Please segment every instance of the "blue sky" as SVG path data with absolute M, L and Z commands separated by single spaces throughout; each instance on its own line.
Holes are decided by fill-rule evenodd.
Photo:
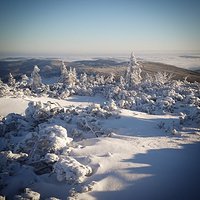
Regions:
M 156 50 L 160 51 L 191 50 L 200 50 L 200 0 L 0 0 L 0 55 L 42 55 L 87 54 L 123 54 L 128 53 L 132 50 L 139 51 L 143 51 Z

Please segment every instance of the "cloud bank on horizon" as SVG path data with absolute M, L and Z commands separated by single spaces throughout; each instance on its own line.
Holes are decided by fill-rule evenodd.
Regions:
M 170 51 L 179 50 L 199 50 L 200 44 L 199 36 L 200 32 L 199 20 L 200 18 L 200 1 L 194 0 L 171 0 L 167 1 L 149 0 L 112 0 L 108 1 L 104 0 L 100 1 L 91 0 L 57 1 L 53 0 L 33 1 L 20 0 L 20 1 L 9 0 L 0 2 L 0 22 L 1 26 L 0 33 L 0 55 L 43 55 L 76 54 L 129 53 L 132 48 L 137 51 L 144 50 L 156 50 L 161 51 L 166 50 Z

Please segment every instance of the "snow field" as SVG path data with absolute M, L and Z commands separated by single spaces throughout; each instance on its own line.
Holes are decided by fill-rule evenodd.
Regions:
M 108 131 L 100 137 L 97 138 L 89 129 L 83 129 L 82 134 L 72 140 L 72 136 L 70 126 L 67 127 L 63 122 L 59 121 L 63 126 L 55 125 L 54 122 L 58 111 L 55 111 L 54 115 L 45 115 L 48 121 L 40 123 L 40 120 L 45 120 L 38 115 L 33 115 L 37 118 L 31 118 L 29 110 L 36 112 L 41 109 L 46 109 L 47 114 L 51 108 L 58 108 L 62 110 L 57 104 L 48 104 L 46 100 L 50 100 L 44 98 L 44 102 L 29 103 L 29 109 L 26 110 L 26 118 L 35 123 L 39 123 L 38 130 L 38 134 L 26 134 L 28 127 L 26 127 L 23 135 L 18 137 L 25 139 L 19 141 L 13 134 L 19 134 L 9 130 L 9 137 L 6 141 L 8 144 L 15 141 L 18 147 L 22 146 L 22 152 L 15 148 L 16 154 L 10 152 L 4 153 L 3 158 L 6 162 L 2 170 L 11 172 L 11 166 L 15 166 L 12 170 L 13 175 L 9 176 L 6 181 L 9 185 L 3 189 L 3 193 L 11 197 L 18 194 L 19 186 L 8 183 L 21 181 L 24 188 L 31 188 L 32 191 L 38 193 L 42 199 L 45 198 L 55 197 L 61 199 L 67 198 L 71 199 L 75 198 L 80 199 L 104 199 L 105 197 L 101 193 L 109 194 L 115 191 L 123 191 L 129 188 L 126 198 L 131 199 L 130 195 L 132 187 L 139 181 L 147 179 L 155 175 L 151 173 L 137 173 L 137 169 L 152 167 L 147 162 L 139 163 L 131 161 L 139 155 L 144 155 L 152 151 L 158 151 L 164 149 L 182 149 L 184 145 L 191 144 L 200 140 L 199 134 L 190 134 L 180 133 L 174 136 L 158 126 L 159 122 L 165 122 L 170 128 L 175 122 L 178 126 L 179 120 L 178 116 L 166 115 L 151 115 L 139 112 L 121 109 L 117 116 L 110 114 L 105 118 L 106 111 L 101 108 L 101 106 L 95 105 L 89 106 L 83 113 L 79 113 L 72 121 L 73 126 L 77 119 L 82 117 L 85 119 L 87 112 L 91 118 L 94 113 L 98 118 L 103 129 Z M 69 105 L 73 104 L 73 102 L 60 100 L 57 102 L 64 105 L 67 111 Z M 38 137 L 36 148 L 28 148 L 34 138 L 32 137 Z M 110 197 L 118 199 L 118 195 L 113 195 Z M 28 182 L 25 178 L 25 174 L 29 175 Z M 52 192 L 48 193 L 48 188 L 52 188 Z M 21 106 L 21 113 L 26 109 Z M 24 167 L 19 168 L 21 162 Z M 59 181 L 60 188 L 56 187 Z M 156 167 L 154 165 L 155 170 L 159 164 L 159 160 Z M 82 102 L 76 101 L 77 105 Z M 74 112 L 72 108 L 69 113 Z M 154 162 L 154 158 L 152 158 L 151 162 Z M 22 193 L 21 196 L 28 195 Z M 21 101 L 19 98 L 14 100 Z M 23 154 L 25 157 L 20 158 Z M 21 120 L 26 120 L 22 117 Z M 81 127 L 77 126 L 78 130 Z M 23 130 L 22 127 L 18 130 Z

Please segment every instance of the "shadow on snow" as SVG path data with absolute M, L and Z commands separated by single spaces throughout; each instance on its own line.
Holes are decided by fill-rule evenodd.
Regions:
M 98 199 L 126 199 L 147 200 L 145 199 L 161 200 L 159 199 L 166 200 L 172 199 L 179 200 L 195 200 L 200 199 L 200 161 L 199 157 L 200 149 L 200 143 L 191 144 L 183 145 L 183 149 L 167 149 L 151 150 L 144 154 L 138 154 L 132 159 L 124 160 L 121 162 L 127 162 L 148 164 L 149 166 L 133 168 L 128 168 L 128 173 L 133 174 L 141 174 L 152 175 L 147 177 L 143 178 L 131 183 L 131 185 L 124 189 L 119 191 L 91 192 L 91 195 L 93 195 Z

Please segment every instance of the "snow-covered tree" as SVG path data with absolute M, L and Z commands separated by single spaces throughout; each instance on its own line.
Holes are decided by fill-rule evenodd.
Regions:
M 7 95 L 11 92 L 9 92 L 10 89 L 8 85 L 3 83 L 3 82 L 0 78 L 0 97 L 2 97 Z
M 155 78 L 155 82 L 160 84 L 164 84 L 168 82 L 172 79 L 173 75 L 173 74 L 165 72 L 157 72 L 154 77 Z
M 109 99 L 107 103 L 106 101 L 106 106 L 105 104 L 104 108 L 109 111 L 113 111 L 117 109 L 117 106 L 114 100 L 113 99 Z
M 104 75 L 101 75 L 100 77 L 100 81 L 103 86 L 105 83 L 105 79 Z
M 135 68 L 131 74 L 130 79 L 131 83 L 131 87 L 132 86 L 136 85 L 140 83 L 142 79 L 141 74 L 142 71 L 140 67 L 136 67 L 138 68 Z
M 136 85 L 141 82 L 142 79 L 141 74 L 142 71 L 140 66 L 133 52 L 132 51 L 130 58 L 129 65 L 126 72 L 125 79 L 125 80 L 127 87 L 134 87 L 132 86 Z
M 132 51 L 130 58 L 129 65 L 131 70 L 132 70 L 136 67 L 138 66 L 139 68 L 139 64 L 133 52 Z
M 42 82 L 41 77 L 39 74 L 40 70 L 38 66 L 36 65 L 35 64 L 33 72 L 31 74 L 32 81 L 31 84 L 31 89 L 34 91 L 38 91 L 38 88 L 39 90 L 42 86 Z
M 154 77 L 148 73 L 145 73 L 144 82 L 143 80 L 143 85 L 148 86 L 146 87 L 150 86 L 151 86 L 151 85 L 154 81 Z
M 97 74 L 96 73 L 95 79 L 95 83 L 98 85 L 104 85 L 105 83 L 105 79 L 103 75 Z
M 95 80 L 95 76 L 94 75 L 90 75 L 88 78 L 88 82 L 91 84 L 94 84 Z
M 68 71 L 64 62 L 63 61 L 60 69 L 61 71 L 61 75 L 59 81 L 60 83 L 67 84 L 68 82 Z
M 14 79 L 12 74 L 10 73 L 9 72 L 8 81 L 8 85 L 12 87 L 14 87 L 16 82 L 16 80 Z
M 72 73 L 73 71 L 73 76 L 75 84 L 76 84 L 77 80 L 78 82 L 77 75 L 76 68 L 73 68 Z
M 80 77 L 80 84 L 86 86 L 86 85 L 88 81 L 87 74 L 85 73 L 83 74 L 81 74 Z
M 70 67 L 70 69 L 68 75 L 67 83 L 69 87 L 73 88 L 75 86 L 77 79 L 76 74 L 76 70 L 75 70 Z
M 127 85 L 128 89 L 131 84 L 130 81 L 131 83 L 131 74 L 130 76 L 131 72 L 130 67 L 129 65 L 126 70 L 125 79 L 126 87 Z
M 23 86 L 27 86 L 29 81 L 29 79 L 26 74 L 23 74 L 21 77 L 21 81 L 20 85 Z
M 94 86 L 96 83 L 96 85 L 100 85 L 100 74 L 97 73 L 95 76 L 95 80 L 93 82 Z
M 113 73 L 112 73 L 107 77 L 106 82 L 106 83 L 111 84 L 113 84 L 115 81 L 115 77 Z
M 123 76 L 120 76 L 119 83 L 119 87 L 123 89 L 125 86 L 125 80 Z

